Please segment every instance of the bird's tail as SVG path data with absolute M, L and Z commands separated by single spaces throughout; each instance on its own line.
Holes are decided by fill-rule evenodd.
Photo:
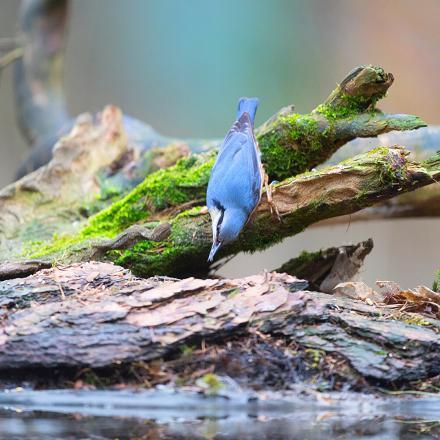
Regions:
M 237 121 L 245 112 L 249 114 L 250 119 L 253 126 L 256 112 L 259 102 L 258 98 L 254 97 L 253 98 L 241 97 L 238 103 L 237 114 Z

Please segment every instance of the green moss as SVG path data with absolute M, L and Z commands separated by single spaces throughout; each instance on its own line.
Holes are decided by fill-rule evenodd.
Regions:
M 407 324 L 412 325 L 424 326 L 428 326 L 431 325 L 431 324 L 420 316 L 414 315 L 408 315 L 404 317 L 401 320 Z
M 189 346 L 185 344 L 184 345 L 180 347 L 180 352 L 181 350 L 182 357 L 188 357 L 192 355 L 196 349 L 194 346 Z
M 373 98 L 360 95 L 358 96 L 354 96 L 344 93 L 338 100 L 337 105 L 333 105 L 324 103 L 317 106 L 314 111 L 323 115 L 329 120 L 334 121 L 338 119 L 344 119 L 351 118 L 367 111 L 374 112 L 379 112 L 375 107 L 376 102 L 384 96 L 379 94 Z
M 374 352 L 375 354 L 383 357 L 387 357 L 388 356 L 388 352 L 384 350 L 379 350 Z
M 197 217 L 205 207 L 203 206 L 196 206 L 196 207 L 186 210 L 178 214 L 175 218 L 175 220 L 182 218 L 189 217 Z
M 203 271 L 203 266 L 199 263 L 206 260 L 210 245 L 199 232 L 204 229 L 205 223 L 209 221 L 209 216 L 202 216 L 194 221 L 191 214 L 185 212 L 174 219 L 171 223 L 171 233 L 167 240 L 159 243 L 146 240 L 137 243 L 130 249 L 110 251 L 105 255 L 116 264 L 130 268 L 134 273 L 144 276 L 150 276 L 167 273 L 168 274 L 178 275 L 184 271 L 193 259 L 194 263 L 194 273 L 198 270 Z M 189 211 L 194 214 L 194 209 Z M 206 268 L 209 266 L 206 262 Z
M 151 213 L 184 203 L 199 198 L 204 199 L 206 188 L 214 161 L 214 155 L 207 155 L 192 156 L 180 160 L 175 166 L 160 170 L 150 175 L 124 198 L 89 219 L 88 224 L 80 233 L 81 238 L 87 238 L 100 236 L 113 237 L 132 224 L 147 220 Z
M 296 258 L 295 259 L 297 264 L 300 265 L 307 265 L 321 258 L 323 253 L 322 250 L 321 250 L 314 252 L 302 251 L 300 255 Z
M 186 202 L 199 199 L 203 201 L 205 197 L 206 189 L 211 171 L 215 158 L 215 153 L 196 155 L 182 159 L 174 166 L 156 172 L 150 175 L 127 195 L 107 208 L 90 217 L 84 227 L 75 236 L 54 236 L 52 242 L 42 246 L 27 246 L 25 254 L 34 258 L 45 256 L 49 254 L 55 254 L 70 246 L 85 242 L 91 239 L 101 237 L 112 238 L 128 227 L 134 224 L 147 221 L 151 214 L 164 209 L 182 204 Z M 191 217 L 200 211 L 200 207 L 186 212 L 181 215 Z
M 285 272 L 294 275 L 298 276 L 298 278 L 306 278 L 303 273 L 305 268 L 307 268 L 314 263 L 320 261 L 323 257 L 323 251 L 319 250 L 314 252 L 302 251 L 299 256 L 291 259 L 281 266 L 278 270 L 280 272 Z
M 325 355 L 325 351 L 319 349 L 315 349 L 309 348 L 304 350 L 306 354 L 307 354 L 309 358 L 311 358 L 308 363 L 309 363 L 309 367 L 315 369 L 319 368 L 321 361 Z
M 440 269 L 437 273 L 437 278 L 433 283 L 433 290 L 437 292 L 440 292 Z
M 430 322 L 425 319 L 420 315 L 415 313 L 411 313 L 401 312 L 403 313 L 398 313 L 390 316 L 390 319 L 395 320 L 397 320 L 405 323 L 409 325 L 426 326 L 430 326 L 431 324 Z
M 262 160 L 265 165 L 266 172 L 273 178 L 280 180 L 284 179 L 308 169 L 310 165 L 311 155 L 316 154 L 320 155 L 320 151 L 325 143 L 325 139 L 329 136 L 330 130 L 324 131 L 320 130 L 317 120 L 311 115 L 292 114 L 287 116 L 279 116 L 270 130 L 262 135 L 258 139 L 260 148 L 262 155 Z
M 65 251 L 68 247 L 78 243 L 82 240 L 78 237 L 75 237 L 67 235 L 62 235 L 54 234 L 51 241 L 40 243 L 42 242 L 32 242 L 23 247 L 23 255 L 32 258 L 40 258 L 51 254 L 55 255 Z
M 218 393 L 223 386 L 222 382 L 220 380 L 217 375 L 210 373 L 204 375 L 201 379 L 201 380 L 204 384 L 208 386 L 207 394 L 211 394 L 213 395 Z

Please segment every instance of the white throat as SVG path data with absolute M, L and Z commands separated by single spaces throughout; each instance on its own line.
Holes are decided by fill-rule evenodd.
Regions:
M 212 225 L 213 241 L 214 243 L 217 239 L 217 230 L 218 224 L 222 214 L 222 211 L 216 207 L 213 207 L 210 211 L 210 213 L 212 221 Z

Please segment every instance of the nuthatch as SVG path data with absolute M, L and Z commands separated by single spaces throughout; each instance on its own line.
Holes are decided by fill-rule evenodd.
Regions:
M 226 136 L 221 146 L 209 180 L 206 199 L 212 222 L 213 242 L 208 261 L 213 261 L 214 256 L 220 247 L 235 240 L 245 225 L 249 217 L 257 205 L 261 197 L 264 178 L 264 171 L 261 163 L 260 152 L 253 131 L 254 120 L 259 101 L 255 98 L 241 98 L 238 104 L 237 119 Z

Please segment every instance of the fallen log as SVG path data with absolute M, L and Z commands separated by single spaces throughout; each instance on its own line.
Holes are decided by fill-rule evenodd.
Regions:
M 258 369 L 240 368 L 241 356 L 264 349 L 265 356 L 274 356 L 278 349 L 286 368 L 290 364 L 290 381 L 306 379 L 333 378 L 326 387 L 345 385 L 357 389 L 376 383 L 388 389 L 404 381 L 425 380 L 440 373 L 439 321 L 412 313 L 412 321 L 400 315 L 393 309 L 306 290 L 306 283 L 286 274 L 268 273 L 237 280 L 200 280 L 192 278 L 181 280 L 162 278 L 138 279 L 123 268 L 109 264 L 92 262 L 43 270 L 27 278 L 0 282 L 0 304 L 2 319 L 0 334 L 0 367 L 2 377 L 11 373 L 25 377 L 32 374 L 30 368 L 41 368 L 39 375 L 59 369 L 78 371 L 87 368 L 114 368 L 162 359 L 164 372 L 168 368 L 183 375 L 183 366 L 193 372 L 203 365 L 213 365 L 212 372 L 238 376 L 248 384 L 256 380 Z M 203 349 L 179 362 L 184 347 L 200 347 L 201 343 Z M 259 341 L 253 350 L 239 342 L 252 337 Z M 271 372 L 278 368 L 271 364 Z M 219 351 L 205 349 L 211 346 Z M 313 358 L 304 358 L 307 352 Z

